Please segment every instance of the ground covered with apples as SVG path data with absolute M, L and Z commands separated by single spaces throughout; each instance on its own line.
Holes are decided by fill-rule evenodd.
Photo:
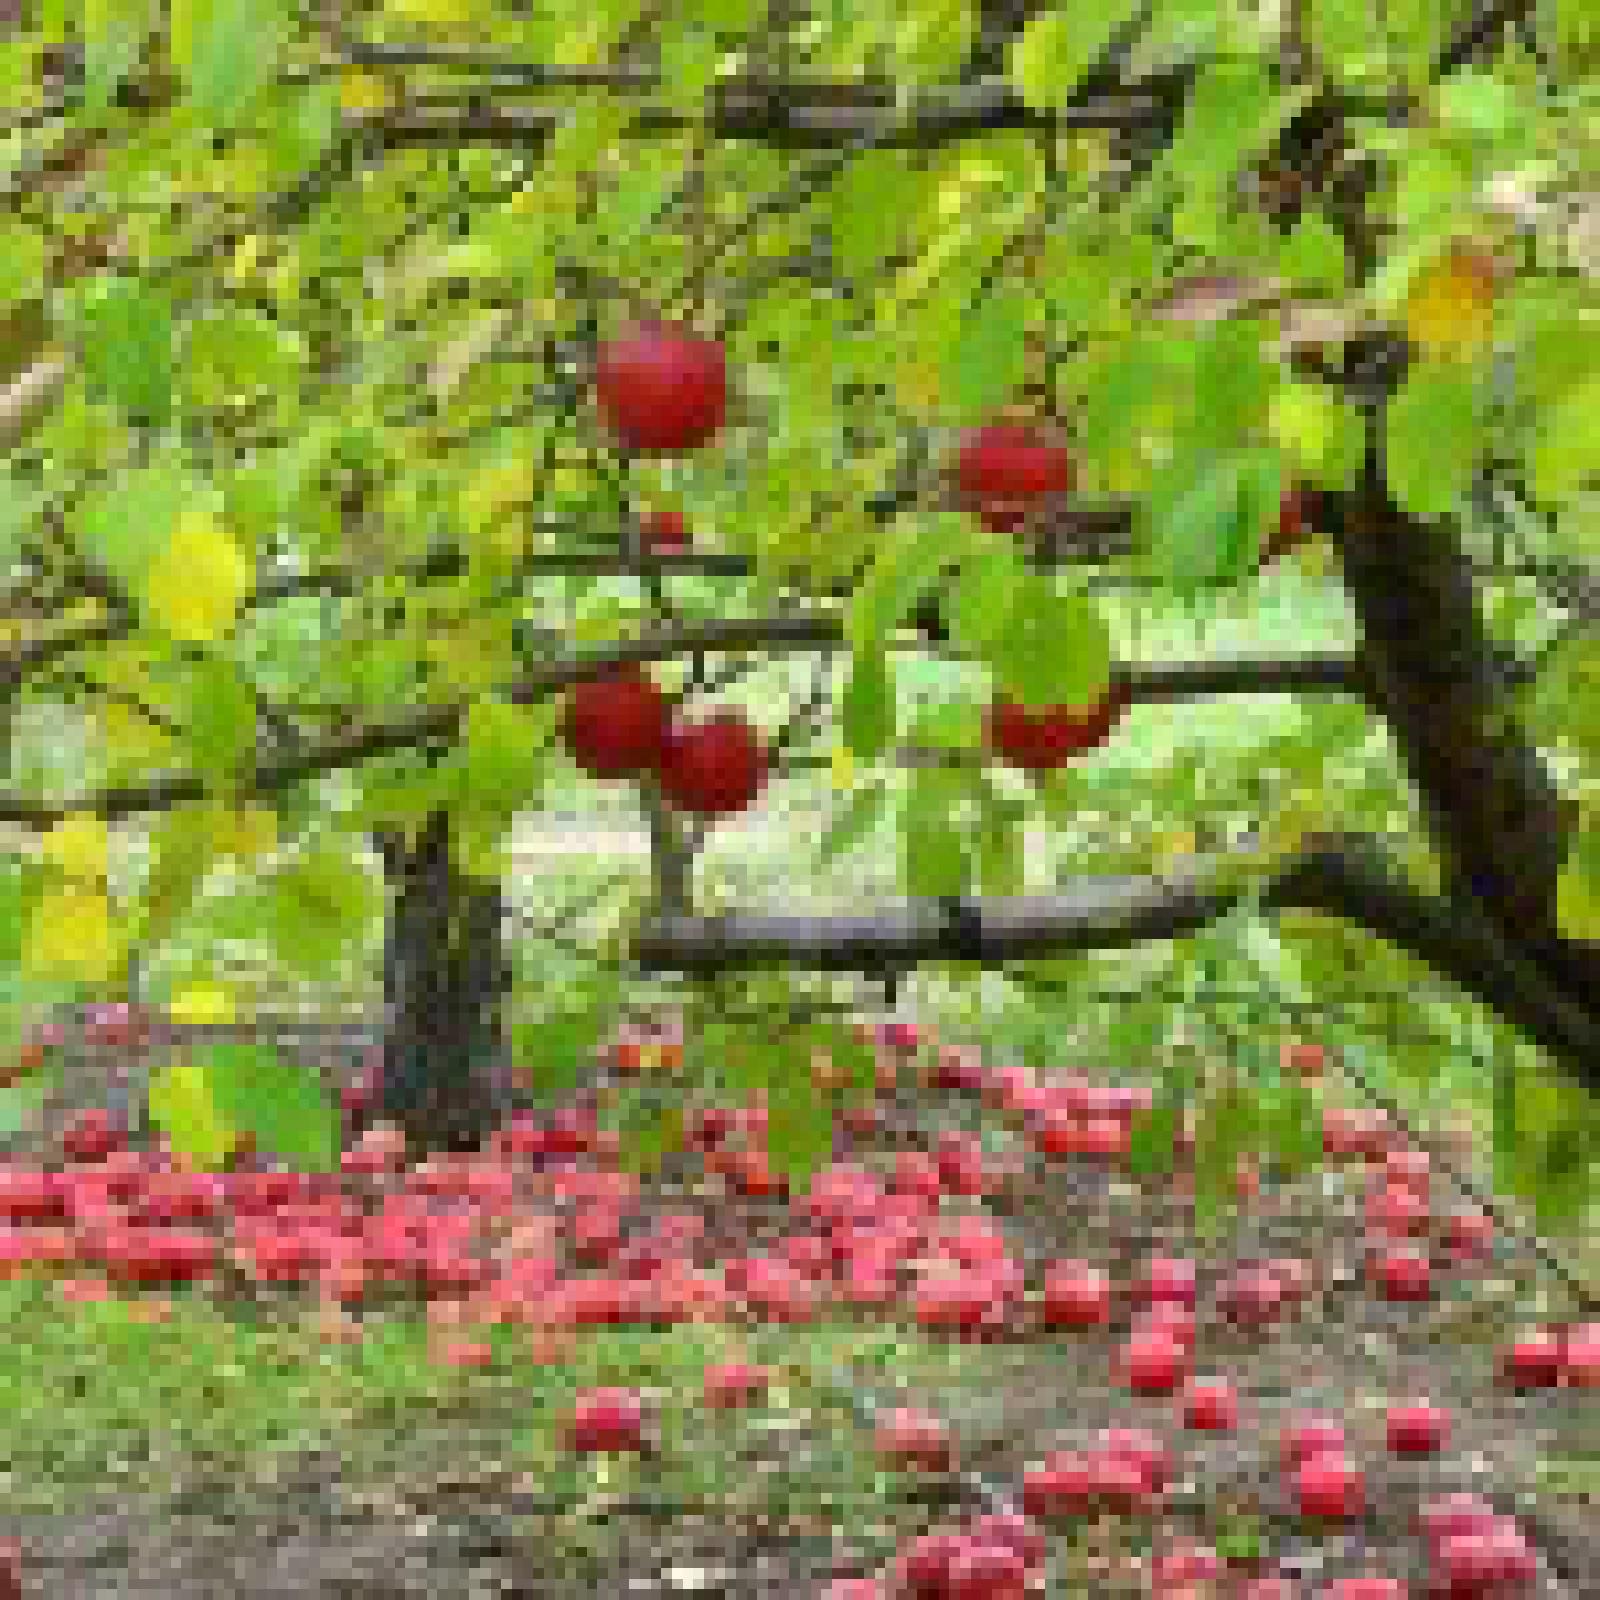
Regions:
M 1137 1180 L 1126 1171 L 1127 1129 L 1146 1089 L 1113 1069 L 1028 1072 L 901 1032 L 881 1040 L 879 1100 L 842 1118 L 834 1163 L 788 1194 L 765 1159 L 758 1107 L 691 1105 L 681 1145 L 643 1175 L 621 1169 L 594 1116 L 617 1062 L 562 1111 L 515 1116 L 479 1156 L 414 1165 L 383 1129 L 354 1133 L 340 1174 L 182 1172 L 81 1103 L 0 1165 L 0 1284 L 8 1339 L 0 1377 L 0 1525 L 24 1594 L 63 1596 L 832 1596 L 834 1600 L 1008 1600 L 1039 1592 L 1187 1600 L 1600 1595 L 1600 1333 L 1396 1131 L 1328 1103 L 1325 1164 L 1288 1182 L 1261 1165 L 1240 1174 L 1240 1210 L 1213 1237 L 1197 1231 L 1184 1172 Z

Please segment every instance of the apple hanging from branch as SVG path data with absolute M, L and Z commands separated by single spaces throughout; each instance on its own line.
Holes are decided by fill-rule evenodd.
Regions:
M 726 418 L 727 392 L 726 356 L 722 344 L 662 322 L 650 322 L 599 348 L 594 378 L 597 403 L 603 419 L 622 447 L 643 455 L 668 455 L 693 451 L 707 444 L 720 430 Z

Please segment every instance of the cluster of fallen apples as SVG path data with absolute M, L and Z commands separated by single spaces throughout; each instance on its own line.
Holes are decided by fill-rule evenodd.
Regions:
M 1031 1289 L 998 1220 L 958 1205 L 996 1192 L 1011 1175 L 972 1135 L 947 1130 L 932 1150 L 899 1149 L 882 1177 L 863 1163 L 837 1159 L 794 1196 L 766 1152 L 764 1106 L 701 1106 L 686 1116 L 684 1144 L 735 1193 L 787 1200 L 792 1226 L 772 1251 L 703 1265 L 705 1220 L 696 1210 L 664 1211 L 648 1229 L 630 1229 L 640 1181 L 618 1165 L 619 1143 L 585 1103 L 509 1117 L 477 1153 L 407 1163 L 404 1136 L 390 1124 L 361 1125 L 378 1089 L 376 1061 L 341 1092 L 350 1138 L 337 1173 L 291 1171 L 252 1154 L 222 1173 L 195 1170 L 162 1146 L 137 1150 L 107 1110 L 83 1110 L 64 1131 L 61 1163 L 0 1165 L 0 1275 L 49 1271 L 68 1301 L 184 1284 L 315 1290 L 324 1338 L 359 1338 L 358 1310 L 421 1293 L 440 1361 L 463 1367 L 491 1362 L 488 1325 L 522 1325 L 538 1358 L 555 1359 L 585 1325 L 723 1320 L 812 1321 L 830 1304 L 876 1317 L 906 1315 L 927 1332 L 974 1341 L 1107 1327 L 1119 1293 L 1137 1308 L 1114 1373 L 1132 1395 L 1175 1395 L 1184 1428 L 1228 1432 L 1240 1426 L 1238 1395 L 1226 1376 L 1191 1372 L 1198 1300 L 1194 1261 L 1158 1255 L 1124 1288 L 1088 1261 L 1053 1259 Z M 1025 1595 L 1040 1569 L 1046 1529 L 1096 1511 L 1130 1516 L 1154 1512 L 1171 1465 L 1165 1446 L 1145 1431 L 1111 1428 L 1093 1452 L 1057 1452 L 1024 1474 L 1020 1511 L 925 1535 L 901 1552 L 887 1578 L 836 1581 L 832 1600 L 1004 1600 Z M 1127 1155 L 1132 1115 L 1151 1104 L 1148 1089 L 1014 1066 L 988 1068 L 971 1048 L 936 1045 L 928 1031 L 900 1022 L 876 1030 L 880 1090 L 919 1052 L 928 1083 L 976 1094 L 1011 1117 L 1042 1155 L 1116 1161 Z M 1375 1287 L 1390 1300 L 1429 1298 L 1435 1272 L 1469 1268 L 1490 1252 L 1491 1219 L 1475 1209 L 1434 1217 L 1428 1155 L 1399 1141 L 1382 1116 L 1328 1106 L 1322 1135 L 1330 1159 L 1362 1158 L 1373 1177 L 1367 1213 Z M 1535 1559 L 1518 1530 L 1481 1502 L 1456 1496 L 1422 1508 L 1438 1594 L 1446 1600 L 1496 1600 L 1524 1592 Z M 1336 1418 L 1302 1415 L 1284 1430 L 1283 1465 L 1301 1514 L 1325 1523 L 1360 1516 L 1365 1482 Z M 1502 1378 L 1512 1385 L 1600 1388 L 1600 1323 L 1528 1329 L 1501 1351 Z M 1299 1257 L 1240 1263 L 1215 1289 L 1215 1310 L 1245 1334 L 1262 1335 L 1310 1294 L 1316 1269 Z M 647 1416 L 637 1392 L 602 1388 L 576 1396 L 569 1445 L 580 1453 L 648 1449 Z M 904 1407 L 879 1417 L 875 1447 L 888 1465 L 929 1472 L 953 1471 L 957 1448 L 940 1419 Z M 1151 1573 L 1160 1600 L 1197 1596 L 1226 1569 L 1216 1551 L 1191 1541 L 1163 1552 Z M 1449 1441 L 1450 1414 L 1422 1398 L 1389 1409 L 1388 1446 L 1397 1455 L 1435 1454 Z M 760 1397 L 769 1374 L 730 1363 L 706 1369 L 705 1403 L 723 1409 Z M 1399 1580 L 1374 1575 L 1333 1585 L 1335 1600 L 1376 1600 L 1405 1593 Z M 609 1047 L 612 1064 L 629 1073 L 668 1047 L 623 1034 Z M 1290 1595 L 1286 1579 L 1233 1572 L 1241 1600 Z M 1321 1072 L 1320 1046 L 1288 1047 L 1284 1065 L 1311 1077 Z M 850 1105 L 843 1116 L 858 1134 L 881 1128 L 880 1104 Z M 1259 1178 L 1244 1166 L 1238 1192 L 1248 1201 Z

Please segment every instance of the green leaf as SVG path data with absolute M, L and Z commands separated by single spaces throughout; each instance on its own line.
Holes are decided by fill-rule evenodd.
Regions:
M 1065 108 L 1085 72 L 1124 20 L 1116 6 L 1048 8 L 1037 12 L 1008 46 L 1008 76 L 1024 104 L 1035 112 L 1046 113 Z
M 36 228 L 14 217 L 0 224 L 0 308 L 28 308 L 24 321 L 37 325 L 43 304 L 39 297 L 39 287 L 45 280 L 49 254 L 46 236 Z M 9 375 L 31 360 L 32 351 L 17 352 L 7 349 L 0 370 Z
M 1282 91 L 1275 85 L 1265 60 L 1258 56 L 1223 57 L 1202 68 L 1186 103 L 1184 115 L 1165 159 L 1170 171 L 1186 182 L 1195 197 L 1215 195 L 1226 185 L 1247 157 L 1258 152 L 1311 92 L 1305 85 Z
M 1175 1139 L 1180 1108 L 1171 1102 L 1158 1101 L 1150 1111 L 1135 1115 L 1130 1130 L 1129 1166 L 1132 1172 L 1140 1176 L 1163 1174 L 1171 1170 L 1175 1156 Z
M 951 601 L 951 625 L 957 638 L 969 649 L 978 653 L 1003 633 L 1018 592 L 1028 574 L 1013 541 L 993 541 L 963 566 L 955 581 Z
M 1540 501 L 1556 506 L 1571 500 L 1597 473 L 1593 442 L 1600 424 L 1600 374 L 1577 384 L 1561 399 L 1540 415 L 1528 459 L 1531 488 Z
M 979 24 L 977 0 L 924 0 L 916 7 L 904 8 L 894 27 L 892 53 L 896 79 L 910 86 L 934 84 L 952 77 L 968 56 L 977 39 Z
M 76 35 L 83 43 L 83 111 L 92 114 L 106 111 L 116 90 L 136 66 L 151 23 L 151 10 L 146 0 L 82 0 Z
M 848 803 L 829 825 L 818 849 L 816 867 L 825 868 L 865 837 L 881 816 L 887 792 L 885 785 L 880 780 L 858 789 L 852 794 Z
M 237 782 L 247 782 L 258 754 L 256 704 L 248 682 L 231 661 L 213 656 L 187 664 L 182 689 L 185 703 L 182 720 L 187 731 L 189 747 L 196 767 L 219 789 L 225 791 Z
M 1192 410 L 1183 438 L 1195 452 L 1224 451 L 1235 446 L 1239 438 L 1253 430 L 1265 414 L 1269 398 L 1280 382 L 1275 364 L 1270 365 L 1262 355 L 1263 323 L 1255 317 L 1225 318 L 1196 339 Z
M 1434 92 L 1435 107 L 1442 125 L 1471 133 L 1496 138 L 1515 130 L 1521 113 L 1514 88 L 1491 71 L 1468 66 L 1458 70 L 1438 84 Z
M 856 649 L 881 649 L 894 629 L 923 596 L 936 589 L 946 569 L 960 563 L 973 548 L 974 536 L 968 517 L 955 513 L 940 513 L 910 521 L 883 545 L 853 599 L 848 619 L 847 636 Z
M 1193 461 L 1177 461 L 1159 474 L 1150 494 L 1151 541 L 1156 569 L 1181 591 L 1209 582 L 1234 580 L 1254 567 L 1265 526 L 1276 514 L 1282 478 L 1282 463 L 1276 451 L 1250 450 L 1228 454 L 1201 466 L 1197 477 Z
M 173 29 L 174 66 L 188 84 L 190 102 L 194 110 L 223 130 L 237 127 L 248 117 L 258 93 L 276 77 L 285 40 L 285 20 L 281 0 L 183 0 L 173 9 L 186 13 L 186 27 Z
M 460 794 L 464 801 L 470 797 L 483 813 L 510 819 L 519 811 L 535 809 L 542 794 L 546 767 L 560 714 L 560 703 L 552 699 L 527 706 L 495 698 L 486 698 L 470 704 L 458 749 Z
M 83 368 L 92 392 L 113 400 L 132 420 L 158 427 L 165 426 L 171 414 L 173 318 L 170 298 L 165 291 L 130 278 L 107 275 L 100 280 L 99 291 L 84 307 L 78 332 Z
M 149 949 L 157 947 L 191 906 L 214 859 L 209 807 L 179 806 L 156 821 L 148 847 L 153 862 L 141 895 L 142 911 L 138 934 L 139 943 Z
M 1109 627 L 1097 607 L 1083 593 L 1057 591 L 1051 579 L 1039 574 L 1024 573 L 1013 588 L 1003 630 L 982 642 L 977 652 L 993 672 L 1002 690 L 1031 707 L 1092 704 L 1105 692 L 1110 678 L 1112 642 Z
M 237 1142 L 238 1130 L 229 1122 L 218 1105 L 208 1073 L 202 1063 L 186 1060 L 173 1063 L 153 1074 L 147 1087 L 146 1100 L 151 1120 L 168 1136 L 174 1149 L 208 1170 L 219 1167 Z
M 298 971 L 316 974 L 338 964 L 351 943 L 364 939 L 381 904 L 381 891 L 367 871 L 331 842 L 321 844 L 275 871 L 263 884 L 263 923 L 280 957 Z
M 853 656 L 850 674 L 842 693 L 841 720 L 846 744 L 853 755 L 862 760 L 874 760 L 881 754 L 894 734 L 896 705 L 895 688 L 889 659 L 883 650 L 856 650 Z
M 339 1158 L 340 1118 L 319 1073 L 284 1059 L 276 1049 L 258 1044 L 213 1044 L 200 1052 L 207 1081 L 218 1109 L 231 1127 L 254 1135 L 260 1148 L 303 1169 L 335 1171 Z
M 299 344 L 271 320 L 255 311 L 228 310 L 208 315 L 190 325 L 186 337 L 182 375 L 183 392 L 190 405 L 203 409 L 224 410 L 250 395 L 263 390 L 292 399 L 297 387 Z
M 1029 303 L 1021 289 L 996 287 L 963 319 L 949 355 L 948 379 L 957 415 L 961 420 L 972 420 L 998 406 L 1017 390 L 1025 375 L 1026 350 L 1024 337 L 1029 319 Z
M 1019 819 L 1009 808 L 999 804 L 985 785 L 981 792 L 984 801 L 976 840 L 977 878 L 980 892 L 988 896 L 1009 897 L 1019 895 L 1024 888 L 1023 835 Z
M 1386 459 L 1389 481 L 1402 508 L 1425 519 L 1449 514 L 1472 484 L 1486 439 L 1478 378 L 1471 368 L 1447 362 L 1420 362 L 1412 367 L 1405 383 L 1387 407 Z
M 827 214 L 838 262 L 851 278 L 865 278 L 877 272 L 878 264 L 902 239 L 926 179 L 910 167 L 899 150 L 865 150 L 839 174 L 830 191 Z
M 967 887 L 969 869 L 963 832 L 953 813 L 965 789 L 958 775 L 938 769 L 919 769 L 907 794 L 902 820 L 902 868 L 906 894 L 915 897 L 934 897 L 961 894 Z

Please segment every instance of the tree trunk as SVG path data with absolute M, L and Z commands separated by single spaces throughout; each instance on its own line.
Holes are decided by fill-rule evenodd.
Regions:
M 500 884 L 471 880 L 450 859 L 450 813 L 434 812 L 411 848 L 400 835 L 386 834 L 377 837 L 393 892 L 384 956 L 385 1016 L 384 1066 L 375 1115 L 400 1124 L 412 1151 L 474 1149 L 511 1104 L 511 1083 L 505 1048 L 503 1005 L 510 986 L 510 968 L 502 938 L 504 906 Z

